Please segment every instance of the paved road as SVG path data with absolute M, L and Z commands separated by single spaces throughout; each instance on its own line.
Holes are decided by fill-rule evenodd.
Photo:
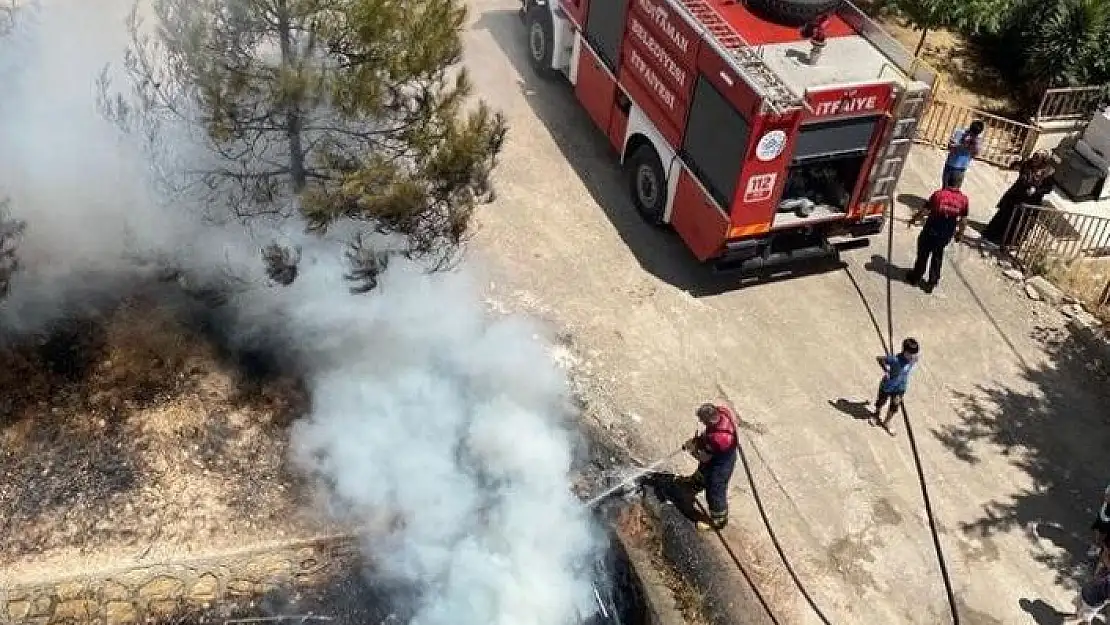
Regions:
M 879 374 L 873 358 L 884 350 L 887 267 L 880 248 L 853 252 L 847 269 L 743 288 L 715 278 L 693 263 L 674 235 L 642 225 L 628 204 L 615 160 L 563 84 L 538 81 L 526 64 L 522 29 L 512 0 L 470 0 L 473 24 L 467 38 L 467 58 L 480 93 L 509 116 L 512 131 L 498 174 L 498 200 L 481 211 L 475 250 L 492 275 L 490 298 L 550 320 L 570 337 L 580 365 L 612 405 L 604 425 L 624 434 L 646 454 L 664 455 L 692 432 L 694 405 L 726 393 L 743 412 L 755 476 L 787 555 L 816 601 L 833 623 L 944 623 L 950 621 L 904 428 L 893 439 L 859 419 L 859 402 L 870 397 Z M 1106 399 L 1080 366 L 1074 345 L 1058 336 L 1059 315 L 1026 299 L 1019 286 L 1003 278 L 992 261 L 961 247 L 936 293 L 930 296 L 897 282 L 892 291 L 895 338 L 916 335 L 925 350 L 908 399 L 964 624 L 1022 623 L 1057 624 L 1071 599 L 1092 503 L 1106 478 L 1099 467 Z M 733 491 L 734 522 L 725 535 L 730 546 L 760 579 L 782 623 L 818 623 L 778 563 L 740 472 Z M 940 154 L 924 149 L 915 152 L 900 195 L 902 216 L 932 190 L 940 170 Z M 977 219 L 985 221 L 1008 176 L 978 163 L 966 182 Z M 894 264 L 904 268 L 910 261 L 913 232 L 896 223 Z M 739 623 L 754 608 L 737 599 L 731 607 Z M 739 583 L 721 567 L 721 577 Z

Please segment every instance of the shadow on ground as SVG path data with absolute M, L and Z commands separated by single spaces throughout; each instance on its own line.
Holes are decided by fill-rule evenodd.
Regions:
M 1019 602 L 1021 609 L 1030 615 L 1030 616 L 1037 625 L 1064 625 L 1073 614 L 1066 611 L 1061 611 L 1047 603 L 1042 599 L 1031 600 L 1022 598 Z
M 865 400 L 857 401 L 851 400 L 844 398 L 839 398 L 835 400 L 829 400 L 829 405 L 838 411 L 855 420 L 865 421 L 869 422 L 873 420 L 875 415 L 870 406 L 870 402 Z
M 531 66 L 526 48 L 525 32 L 517 10 L 491 10 L 483 13 L 472 28 L 488 32 L 522 78 L 520 87 L 530 107 L 547 130 L 561 152 L 644 270 L 662 280 L 695 296 L 715 295 L 740 288 L 840 269 L 845 265 L 836 261 L 803 263 L 784 271 L 741 278 L 734 274 L 716 272 L 709 266 L 698 262 L 673 230 L 651 226 L 641 219 L 629 200 L 624 175 L 616 153 L 575 98 L 572 86 L 560 78 L 541 78 Z
M 1030 557 L 1056 572 L 1058 582 L 1082 579 L 1089 574 L 1089 561 L 1085 553 L 1090 537 L 1090 523 L 1106 483 L 1104 448 L 1110 441 L 1105 427 L 1110 416 L 1105 407 L 1110 395 L 1107 391 L 1107 364 L 1067 330 L 1039 328 L 1034 334 L 1050 357 L 1044 365 L 1025 365 L 1023 389 L 982 383 L 971 392 L 955 392 L 959 424 L 932 430 L 937 439 L 960 460 L 975 465 L 984 454 L 1000 454 L 1029 476 L 1033 486 L 1015 493 L 1003 494 L 983 507 L 981 518 L 962 526 L 963 533 L 979 539 L 1021 527 L 1030 541 Z

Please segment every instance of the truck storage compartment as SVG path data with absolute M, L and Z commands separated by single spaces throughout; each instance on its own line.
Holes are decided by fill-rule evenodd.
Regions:
M 781 228 L 843 216 L 848 212 L 853 194 L 863 170 L 869 148 L 879 117 L 870 117 L 806 124 L 801 127 L 793 159 L 787 174 L 787 180 L 773 223 L 772 228 Z

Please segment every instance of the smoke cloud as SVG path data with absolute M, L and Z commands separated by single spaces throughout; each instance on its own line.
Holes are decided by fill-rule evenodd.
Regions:
M 371 295 L 352 296 L 344 278 L 343 227 L 330 239 L 307 238 L 294 223 L 259 234 L 232 225 L 212 226 L 186 199 L 159 196 L 147 153 L 126 139 L 97 111 L 95 80 L 105 63 L 118 63 L 127 42 L 125 0 L 42 0 L 42 5 L 0 47 L 0 197 L 11 197 L 13 214 L 29 224 L 19 251 L 24 264 L 0 310 L 0 328 L 9 333 L 31 331 L 159 270 L 152 258 L 167 259 L 201 277 L 237 275 L 241 287 L 228 300 L 233 337 L 244 345 L 263 343 L 304 376 L 311 392 L 311 410 L 292 428 L 294 464 L 317 477 L 332 511 L 367 528 L 365 546 L 377 580 L 412 592 L 403 615 L 415 625 L 565 625 L 594 612 L 589 566 L 601 542 L 584 509 L 568 490 L 571 450 L 566 422 L 570 414 L 566 382 L 531 323 L 518 318 L 489 318 L 468 269 L 430 275 L 408 262 L 392 262 Z M 269 287 L 257 250 L 276 234 L 304 249 L 300 275 L 290 287 Z M 192 148 L 184 142 L 172 150 L 187 161 Z

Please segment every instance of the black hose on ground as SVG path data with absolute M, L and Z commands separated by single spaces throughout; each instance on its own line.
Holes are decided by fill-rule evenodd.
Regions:
M 939 536 L 939 535 L 921 459 L 909 415 L 904 400 L 899 407 L 903 419 L 913 458 L 931 535 L 952 618 L 953 625 L 959 625 L 960 621 L 958 607 Z M 887 329 L 888 333 L 887 352 L 889 355 L 894 348 L 893 311 L 892 295 L 893 285 L 892 270 L 893 266 L 894 230 L 893 206 L 892 204 L 888 226 L 886 286 Z
M 906 428 L 931 535 L 952 618 L 953 625 L 960 625 L 958 606 L 941 544 L 923 467 L 909 415 L 903 401 L 900 412 Z M 767 514 L 743 446 L 738 445 L 741 462 L 761 519 L 777 553 L 793 582 L 823 625 L 831 625 L 829 620 L 812 597 L 791 564 L 784 551 Z M 891 356 L 894 345 L 893 299 L 893 283 L 892 268 L 894 244 L 893 227 L 894 229 L 893 208 L 888 225 L 886 287 L 886 336 L 884 341 L 883 332 L 858 282 L 848 268 L 844 269 L 866 309 L 885 352 Z M 718 531 L 718 536 L 754 589 L 752 581 Z M 777 622 L 768 605 L 762 602 L 772 621 Z

